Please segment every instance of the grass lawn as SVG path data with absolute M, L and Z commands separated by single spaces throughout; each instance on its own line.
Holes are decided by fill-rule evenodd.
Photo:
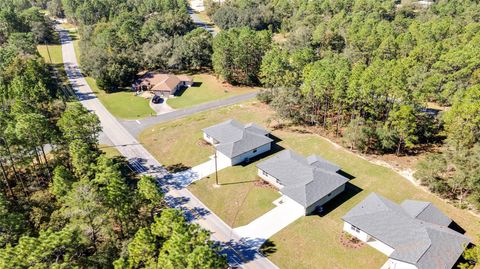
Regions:
M 46 63 L 51 63 L 54 65 L 63 65 L 63 62 L 62 49 L 60 44 L 49 44 L 45 45 L 38 45 L 37 48 L 40 54 L 44 59 Z
M 189 190 L 193 193 L 214 212 L 222 218 L 226 223 L 232 227 L 244 226 L 275 207 L 272 202 L 281 196 L 278 191 L 266 185 L 258 186 L 255 163 L 252 163 L 244 167 L 242 166 L 229 167 L 218 172 L 218 176 L 220 187 L 215 187 L 215 176 L 212 175 L 189 186 Z
M 91 77 L 84 77 L 92 90 L 107 109 L 111 113 L 116 117 L 129 120 L 134 119 L 139 119 L 156 114 L 149 106 L 149 100 L 139 96 L 135 96 L 133 92 L 129 90 L 115 92 L 113 93 L 107 93 L 98 87 L 95 80 Z M 69 29 L 70 38 L 72 38 L 77 60 L 80 64 L 80 53 L 78 33 L 76 29 Z
M 269 239 L 276 250 L 268 255 L 271 260 L 282 268 L 379 268 L 388 259 L 383 254 L 367 246 L 356 249 L 344 247 L 340 242 L 342 227 L 341 217 L 371 192 L 376 192 L 396 202 L 400 202 L 406 199 L 418 199 L 432 202 L 467 231 L 467 236 L 476 241 L 480 228 L 480 219 L 466 211 L 455 207 L 432 195 L 416 187 L 390 169 L 373 164 L 340 147 L 337 147 L 318 135 L 296 127 L 291 127 L 273 131 L 274 135 L 281 139 L 279 143 L 282 147 L 292 149 L 304 155 L 315 153 L 341 166 L 344 171 L 354 176 L 348 191 L 332 200 L 334 204 L 326 206 L 326 215 L 322 217 L 318 216 L 309 216 L 301 218 Z M 230 118 L 235 118 L 244 123 L 254 121 L 267 127 L 266 121 L 273 112 L 266 106 L 255 101 L 197 114 L 193 116 L 158 125 L 141 134 L 140 140 L 159 161 L 166 164 L 182 163 L 189 166 L 199 164 L 212 154 L 212 149 L 200 145 L 201 129 Z M 254 185 L 251 181 L 255 174 L 254 164 L 244 167 L 231 167 L 219 172 L 220 183 L 236 183 L 213 188 L 214 177 L 203 179 L 188 188 L 217 214 L 229 224 L 235 219 L 234 226 L 242 225 L 271 207 L 270 203 L 276 198 L 274 191 Z M 232 208 L 239 208 L 239 215 L 235 218 Z M 248 190 L 250 190 L 245 201 L 241 202 Z
M 218 79 L 211 75 L 207 74 L 199 74 L 193 76 L 195 84 L 193 87 L 188 88 L 179 96 L 175 98 L 168 99 L 167 102 L 172 108 L 184 108 L 207 102 L 230 97 L 254 91 L 257 89 L 249 87 L 237 87 L 229 86 L 228 88 L 223 85 Z
M 160 162 L 166 166 L 177 164 L 181 164 L 192 167 L 208 160 L 208 157 L 214 154 L 213 148 L 202 143 L 202 129 L 230 118 L 238 119 L 243 122 L 248 122 L 257 121 L 259 117 L 269 117 L 265 112 L 265 106 L 256 102 L 245 102 L 246 103 L 221 108 L 216 110 L 200 113 L 181 119 L 158 125 L 143 132 L 140 136 L 140 140 L 144 145 Z
M 69 35 L 71 38 L 73 43 L 74 49 L 76 55 L 77 63 L 81 64 L 80 63 L 80 54 L 79 41 L 79 37 L 77 28 L 70 28 L 72 29 L 65 28 L 69 30 Z
M 107 157 L 111 158 L 119 156 L 122 156 L 120 152 L 114 147 L 109 145 L 105 145 L 101 144 L 102 145 L 99 145 L 100 150 L 104 152 Z
M 45 62 L 55 68 L 59 73 L 59 78 L 61 82 L 67 82 L 67 79 L 63 63 L 63 59 L 62 48 L 61 44 L 59 42 L 55 42 L 51 44 L 47 44 L 39 45 L 37 47 L 37 51 L 38 49 L 40 55 L 44 58 Z M 55 33 L 55 34 L 57 38 L 57 33 Z
M 138 119 L 146 117 L 151 115 L 155 115 L 155 112 L 150 108 L 149 104 L 149 100 L 139 96 L 135 96 L 133 92 L 129 91 L 122 91 L 111 93 L 107 93 L 103 90 L 99 89 L 94 79 L 90 77 L 86 77 L 85 79 L 93 91 L 102 103 L 107 109 L 111 113 L 115 116 L 122 119 Z

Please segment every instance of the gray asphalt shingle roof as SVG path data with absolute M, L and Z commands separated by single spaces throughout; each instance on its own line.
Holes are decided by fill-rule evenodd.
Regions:
M 401 206 L 377 194 L 373 193 L 349 211 L 342 219 L 358 228 L 371 236 L 393 248 L 394 252 L 389 257 L 415 265 L 420 269 L 452 268 L 460 256 L 463 252 L 464 248 L 470 241 L 467 237 L 447 227 L 451 220 L 431 204 L 419 201 L 406 200 Z M 447 223 L 447 219 L 450 220 L 447 225 L 439 225 L 436 221 L 443 224 Z M 421 213 L 428 209 L 426 215 Z
M 261 169 L 278 180 L 280 184 L 284 186 L 280 191 L 305 207 L 309 206 L 316 202 L 347 182 L 349 179 L 337 173 L 340 169 L 340 167 L 317 156 L 313 155 L 306 158 L 290 150 L 285 150 L 267 160 L 257 164 L 257 168 Z
M 240 155 L 272 142 L 274 141 L 267 136 L 270 132 L 259 126 L 253 123 L 245 125 L 235 120 L 231 119 L 216 125 L 204 129 L 202 131 L 220 143 L 216 145 L 216 149 L 230 158 L 232 158 Z

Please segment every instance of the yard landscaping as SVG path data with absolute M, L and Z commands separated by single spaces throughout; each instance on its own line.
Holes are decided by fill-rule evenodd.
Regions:
M 176 98 L 167 99 L 167 104 L 176 109 L 189 107 L 207 102 L 226 98 L 250 92 L 255 91 L 255 88 L 247 87 L 242 87 L 226 86 L 223 84 L 216 78 L 212 75 L 208 74 L 198 74 L 193 76 L 193 80 L 195 83 L 193 87 L 188 88 Z
M 59 79 L 63 82 L 67 82 L 67 79 L 63 63 L 63 59 L 62 48 L 60 42 L 56 42 L 51 44 L 37 45 L 37 49 L 39 53 L 47 64 L 49 64 L 58 71 Z M 56 32 L 55 35 L 57 35 Z
M 215 174 L 194 183 L 187 188 L 194 194 L 214 212 L 218 215 L 231 227 L 237 227 L 246 225 L 275 207 L 272 202 L 281 196 L 278 191 L 272 188 L 268 185 L 258 186 L 259 181 L 256 175 L 257 170 L 255 166 L 257 162 L 244 166 L 235 166 L 224 169 L 218 172 L 219 188 L 214 186 L 215 182 Z
M 123 119 L 138 119 L 153 115 L 156 113 L 150 108 L 149 103 L 149 99 L 144 98 L 140 96 L 136 96 L 133 92 L 129 90 L 119 91 L 112 93 L 107 93 L 98 87 L 95 81 L 92 77 L 84 77 L 92 90 L 106 108 L 111 113 L 116 117 Z
M 122 90 L 112 93 L 107 93 L 99 88 L 96 83 L 95 78 L 84 76 L 88 84 L 97 97 L 112 115 L 118 118 L 128 120 L 139 119 L 156 114 L 149 105 L 150 100 L 139 96 L 135 96 L 133 92 L 127 89 Z M 80 50 L 77 30 L 74 28 L 69 29 L 69 34 L 72 39 L 78 64 L 80 61 Z
M 301 218 L 269 239 L 277 250 L 267 255 L 271 260 L 281 268 L 320 268 L 364 268 L 379 268 L 388 258 L 367 245 L 355 249 L 342 245 L 341 236 L 343 225 L 341 217 L 371 192 L 376 192 L 395 202 L 411 199 L 430 201 L 467 231 L 467 235 L 476 242 L 480 228 L 480 219 L 465 210 L 457 208 L 415 186 L 390 169 L 373 164 L 342 148 L 332 144 L 320 136 L 301 128 L 287 127 L 282 129 L 274 130 L 272 134 L 281 139 L 279 145 L 296 151 L 306 156 L 314 153 L 341 166 L 343 171 L 354 176 L 347 191 L 335 198 L 330 205 L 325 206 L 326 215 L 322 217 L 315 215 Z M 194 166 L 207 160 L 209 155 L 213 155 L 213 148 L 200 144 L 201 129 L 223 121 L 229 118 L 233 118 L 245 123 L 252 121 L 271 129 L 267 123 L 269 118 L 274 113 L 265 105 L 254 101 L 201 113 L 185 118 L 158 125 L 141 134 L 140 139 L 146 148 L 161 162 L 167 165 L 182 163 L 188 166 Z M 270 208 L 270 204 L 275 198 L 275 190 L 267 189 L 249 182 L 255 178 L 255 163 L 247 166 L 230 167 L 219 172 L 219 182 L 225 184 L 218 188 L 213 188 L 214 176 L 199 181 L 189 187 L 192 192 L 228 224 L 235 227 L 244 224 Z M 245 203 L 242 199 L 249 190 Z M 235 218 L 237 208 L 239 212 Z

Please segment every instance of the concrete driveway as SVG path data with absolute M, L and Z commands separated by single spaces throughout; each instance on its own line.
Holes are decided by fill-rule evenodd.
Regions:
M 155 111 L 157 115 L 160 115 L 168 113 L 175 111 L 176 110 L 172 108 L 166 103 L 167 99 L 166 98 L 160 103 L 156 104 L 154 103 L 150 100 L 149 104 L 151 108 Z
M 253 221 L 247 225 L 235 228 L 234 231 L 239 237 L 254 239 L 259 242 L 257 247 L 259 247 L 269 238 L 290 224 L 304 215 L 304 207 L 285 196 L 283 196 L 280 198 L 283 202 L 273 209 Z
M 212 158 L 208 161 L 184 171 L 173 174 L 173 177 L 178 184 L 185 187 L 196 181 L 206 177 L 215 173 L 215 160 L 211 157 Z M 230 166 L 229 164 L 218 161 L 217 164 L 217 170 L 219 171 Z

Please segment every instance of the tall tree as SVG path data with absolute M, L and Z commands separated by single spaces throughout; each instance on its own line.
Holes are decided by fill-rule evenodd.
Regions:
M 212 61 L 215 72 L 224 78 L 227 82 L 235 84 L 252 85 L 256 85 L 259 81 L 258 75 L 263 56 L 270 46 L 271 40 L 271 34 L 267 31 L 254 31 L 247 28 L 235 28 L 229 30 L 220 32 L 215 38 L 213 44 L 213 52 Z

